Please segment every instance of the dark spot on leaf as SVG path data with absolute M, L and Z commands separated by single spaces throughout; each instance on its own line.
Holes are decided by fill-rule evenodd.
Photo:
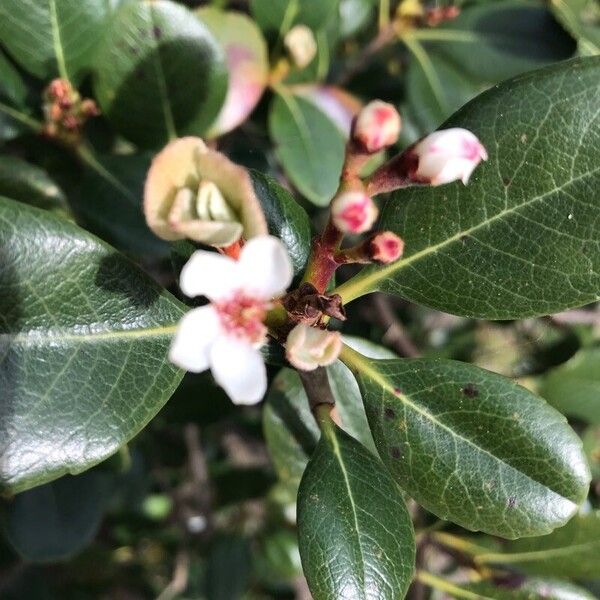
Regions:
M 463 235 L 459 238 L 462 244 L 465 245 L 469 239 L 469 236 L 467 235 Z
M 395 447 L 391 447 L 390 451 L 390 455 L 395 459 L 400 459 L 402 455 L 400 448 L 393 446 Z
M 394 394 L 398 395 L 402 395 L 402 393 L 403 393 L 401 389 L 397 387 L 395 387 L 393 391 L 394 391 Z
M 464 387 L 461 390 L 464 395 L 470 398 L 474 398 L 479 396 L 479 392 L 477 389 L 474 384 L 469 383 Z
M 391 419 L 395 418 L 396 414 L 394 410 L 388 407 L 389 408 L 385 408 L 384 413 L 385 417 L 389 419 Z
M 156 26 L 154 26 L 153 29 L 153 33 L 155 38 L 158 40 L 160 39 L 162 35 L 162 31 L 160 27 Z
M 145 78 L 145 73 L 144 69 L 140 67 L 136 69 L 135 74 L 136 78 L 140 79 L 140 80 Z
M 503 178 L 503 183 L 505 187 L 507 187 L 511 184 L 511 180 L 512 179 L 504 177 L 506 178 Z
M 513 508 L 515 507 L 517 502 L 517 498 L 513 496 L 512 496 L 508 498 L 507 505 L 508 508 Z

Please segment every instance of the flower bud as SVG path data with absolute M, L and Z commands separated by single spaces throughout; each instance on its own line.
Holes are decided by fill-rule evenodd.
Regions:
M 359 113 L 353 127 L 352 136 L 353 140 L 359 144 L 367 153 L 372 154 L 392 145 L 397 141 L 401 128 L 401 118 L 394 106 L 379 100 L 375 100 L 366 105 Z
M 231 161 L 221 153 L 208 149 L 200 138 L 186 137 L 171 142 L 154 158 L 146 179 L 144 194 L 144 212 L 148 225 L 156 235 L 167 241 L 188 238 L 209 245 L 225 248 L 242 238 L 246 239 L 267 234 L 267 225 L 260 203 L 254 191 L 248 172 Z
M 347 233 L 359 234 L 369 230 L 377 218 L 378 214 L 378 208 L 370 197 L 362 192 L 356 191 L 348 191 L 341 194 L 334 199 L 331 208 L 331 214 L 334 225 L 342 232 Z
M 412 178 L 422 183 L 426 183 L 435 186 L 451 182 L 460 179 L 466 185 L 473 171 L 481 160 L 488 160 L 487 152 L 476 136 L 467 130 L 458 127 L 434 132 L 415 144 L 408 152 L 416 159 L 416 166 Z
M 369 252 L 371 260 L 383 264 L 388 264 L 397 260 L 402 256 L 404 248 L 404 241 L 397 235 L 390 231 L 383 231 L 373 236 L 369 241 Z
M 284 39 L 284 45 L 291 61 L 296 67 L 302 69 L 309 65 L 316 55 L 317 51 L 317 44 L 313 33 L 311 29 L 304 25 L 296 25 L 287 33 Z
M 295 326 L 289 334 L 286 343 L 286 357 L 292 366 L 305 371 L 310 371 L 320 367 L 329 365 L 336 361 L 342 348 L 342 340 L 339 332 L 333 332 L 314 327 L 302 323 Z

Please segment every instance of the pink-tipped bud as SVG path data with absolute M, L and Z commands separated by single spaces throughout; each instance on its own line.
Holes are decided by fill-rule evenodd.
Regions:
M 301 323 L 295 326 L 289 334 L 286 343 L 286 356 L 291 365 L 299 369 L 306 371 L 314 370 L 319 367 L 330 365 L 338 359 L 342 346 L 342 341 L 340 333 L 321 329 Z
M 397 141 L 401 128 L 401 117 L 393 105 L 384 102 L 380 100 L 376 100 L 367 104 L 360 112 L 357 117 L 353 127 L 352 136 L 353 140 L 359 144 L 363 150 L 370 154 L 375 153 L 387 147 L 392 145 Z
M 481 160 L 487 160 L 488 156 L 486 150 L 476 136 L 468 130 L 460 128 L 453 128 L 434 132 L 415 144 L 408 152 L 415 158 L 416 167 L 412 179 L 435 186 L 455 181 L 460 180 L 466 185 L 472 173 Z
M 373 236 L 369 243 L 369 252 L 371 260 L 383 264 L 388 264 L 397 260 L 402 256 L 404 249 L 404 241 L 397 235 L 390 231 L 383 231 Z
M 331 208 L 332 219 L 335 226 L 342 232 L 347 233 L 359 234 L 369 230 L 377 218 L 378 214 L 378 208 L 370 197 L 362 192 L 354 191 L 349 191 L 341 194 L 334 199 Z

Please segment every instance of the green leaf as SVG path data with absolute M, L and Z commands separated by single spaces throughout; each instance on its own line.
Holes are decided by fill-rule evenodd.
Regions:
M 593 480 L 600 480 L 600 425 L 597 425 L 586 428 L 582 434 L 583 447 L 589 464 Z
M 67 558 L 81 551 L 94 537 L 110 500 L 114 481 L 114 474 L 98 469 L 94 469 L 75 477 L 66 476 L 52 482 L 24 492 L 12 499 L 4 502 L 1 513 L 3 532 L 16 551 L 25 559 L 36 562 L 55 561 Z
M 32 124 L 36 126 L 29 118 L 27 114 L 21 112 L 25 105 L 28 90 L 20 74 L 17 70 L 9 61 L 0 49 L 0 143 L 4 140 L 9 140 L 30 129 Z
M 62 191 L 44 169 L 13 156 L 0 156 L 0 195 L 41 208 L 55 211 L 60 214 L 65 212 L 66 206 L 66 199 Z
M 319 29 L 330 19 L 339 3 L 340 0 L 251 0 L 250 6 L 253 17 L 263 30 L 284 34 L 290 29 L 292 25 L 300 23 L 308 26 L 312 29 Z
M 413 42 L 408 46 L 413 48 L 414 58 L 410 63 L 407 75 L 407 99 L 410 104 L 411 113 L 419 126 L 424 131 L 430 131 L 435 129 L 455 111 L 487 87 L 471 78 L 442 55 L 434 52 L 426 52 L 418 42 Z
M 482 553 L 475 556 L 476 562 L 481 565 L 496 564 L 509 566 L 534 575 L 583 579 L 597 577 L 600 566 L 600 513 L 596 512 L 586 515 L 578 516 L 565 526 L 549 535 L 537 538 L 517 540 L 503 546 L 503 552 L 494 552 Z
M 502 0 L 494 2 L 488 2 L 464 8 L 459 17 L 432 31 L 419 32 L 422 40 L 428 40 L 431 47 L 451 60 L 462 73 L 479 81 L 494 83 L 553 62 L 567 59 L 573 56 L 575 45 L 572 39 L 555 20 L 547 8 L 533 2 L 518 0 Z
M 472 531 L 478 530 L 508 538 L 541 535 L 565 524 L 575 513 L 587 494 L 590 476 L 580 440 L 567 424 L 565 418 L 539 398 L 506 378 L 467 364 L 453 361 L 428 359 L 372 360 L 345 347 L 341 358 L 357 377 L 372 434 L 379 454 L 399 485 L 414 499 L 442 519 L 450 520 Z
M 413 575 L 415 555 L 414 534 L 410 517 L 397 487 L 378 459 L 352 438 L 330 421 L 324 423 L 322 436 L 303 476 L 298 496 L 298 528 L 299 546 L 304 572 L 314 600 L 330 600 L 334 598 L 376 598 L 381 600 L 403 598 Z
M 477 598 L 493 600 L 592 600 L 596 598 L 586 590 L 568 582 L 550 579 L 529 579 L 522 581 L 517 581 L 508 580 L 506 584 L 494 585 L 488 582 L 481 582 L 452 587 L 458 588 L 452 595 L 457 598 Z
M 119 132 L 138 145 L 145 147 L 158 147 L 170 139 L 186 134 L 199 135 L 212 123 L 219 112 L 227 91 L 227 75 L 223 52 L 207 28 L 186 8 L 165 0 L 126 4 L 114 15 L 95 59 L 95 91 L 102 110 Z
M 301 207 L 287 190 L 278 184 L 276 180 L 255 170 L 251 170 L 250 173 L 255 192 L 260 202 L 267 221 L 269 232 L 282 240 L 286 247 L 293 263 L 295 273 L 299 274 L 303 269 L 309 257 L 311 244 L 311 233 L 310 222 L 305 210 Z
M 579 52 L 583 55 L 596 55 L 600 54 L 600 8 L 596 0 L 552 0 L 550 6 L 559 22 L 570 32 L 577 41 Z
M 70 204 L 85 227 L 121 251 L 140 256 L 166 257 L 170 250 L 169 244 L 156 237 L 147 226 L 142 209 L 143 187 L 152 156 L 147 153 L 126 155 L 108 155 L 93 158 L 84 173 L 77 191 L 70 196 Z
M 319 430 L 310 410 L 308 400 L 297 372 L 286 367 L 280 371 L 271 384 L 263 410 L 263 431 L 270 454 L 279 478 L 293 488 L 297 488 L 307 463 L 319 440 Z M 344 429 L 372 452 L 376 452 L 362 404 L 360 393 L 355 378 L 347 367 L 338 361 L 327 369 L 329 379 L 339 415 Z M 380 358 L 390 358 L 394 356 L 389 350 L 358 338 L 344 337 L 344 341 L 367 355 Z
M 458 182 L 441 187 L 421 186 L 398 191 L 386 205 L 380 227 L 395 231 L 406 241 L 404 258 L 386 267 L 367 268 L 337 290 L 346 302 L 371 291 L 380 290 L 402 295 L 410 300 L 451 313 L 479 318 L 509 319 L 546 314 L 589 303 L 600 297 L 600 205 L 591 201 L 600 183 L 600 169 L 598 162 L 600 103 L 597 86 L 600 75 L 600 57 L 573 60 L 516 78 L 482 94 L 453 116 L 443 127 L 463 127 L 475 132 L 489 152 L 489 160 L 478 167 L 467 187 Z
M 99 0 L 9 0 L 3 0 L 0 6 L 0 41 L 20 65 L 40 79 L 47 80 L 57 76 L 68 79 L 77 84 L 90 67 L 99 42 L 103 34 L 108 11 L 107 3 Z
M 166 357 L 170 341 L 183 310 L 183 306 L 127 260 L 110 247 L 68 221 L 20 203 L 0 199 L 0 374 L 0 491 L 16 493 L 55 479 L 67 473 L 79 473 L 104 460 L 140 431 L 165 403 L 181 379 L 182 373 L 169 364 Z
M 344 156 L 344 138 L 332 121 L 309 101 L 281 89 L 272 104 L 269 119 L 270 134 L 275 145 L 275 151 L 278 158 L 291 181 L 305 197 L 318 206 L 327 206 L 337 189 Z
M 544 379 L 540 389 L 540 394 L 551 404 L 560 411 L 569 416 L 580 418 L 589 423 L 600 425 L 600 347 L 592 347 L 581 351 L 564 364 L 552 370 Z

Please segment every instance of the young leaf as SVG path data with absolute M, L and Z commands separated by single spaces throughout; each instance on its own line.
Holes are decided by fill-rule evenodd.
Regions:
M 324 206 L 328 204 L 338 186 L 339 175 L 344 157 L 344 140 L 341 133 L 331 120 L 310 102 L 289 92 L 281 90 L 272 103 L 269 119 L 270 134 L 276 146 L 276 153 L 282 165 L 292 182 L 304 196 L 318 206 Z
M 322 436 L 303 476 L 298 495 L 298 526 L 299 546 L 304 572 L 314 600 L 330 600 L 334 598 L 375 598 L 382 600 L 403 598 L 413 574 L 415 553 L 414 535 L 410 518 L 398 489 L 380 462 L 355 440 L 329 421 L 324 426 Z
M 59 76 L 70 80 L 76 86 L 90 66 L 99 41 L 103 34 L 105 22 L 108 12 L 107 3 L 96 0 L 19 0 L 3 0 L 0 4 L 0 41 L 20 65 L 40 79 L 47 80 Z
M 1 511 L 2 528 L 7 538 L 16 551 L 25 559 L 36 562 L 55 561 L 64 559 L 77 553 L 89 543 L 96 533 L 105 510 L 110 500 L 114 485 L 115 475 L 107 470 L 94 469 L 76 476 L 67 476 L 17 495 L 14 499 L 5 501 Z
M 539 393 L 551 404 L 566 415 L 576 417 L 593 424 L 600 424 L 600 348 L 592 347 L 581 351 L 568 361 L 550 372 L 544 379 Z
M 95 58 L 95 91 L 102 109 L 118 131 L 142 147 L 157 147 L 178 136 L 186 134 L 199 135 L 212 123 L 221 108 L 227 89 L 227 72 L 222 51 L 207 28 L 187 8 L 165 0 L 126 4 L 115 14 Z
M 475 556 L 476 562 L 483 565 L 499 564 L 509 566 L 534 575 L 583 579 L 597 577 L 600 567 L 600 513 L 595 512 L 576 517 L 564 527 L 555 531 L 551 535 L 530 539 L 516 540 L 505 545 L 502 552 L 481 553 Z
M 479 318 L 508 319 L 545 314 L 588 303 L 600 298 L 600 204 L 590 201 L 600 183 L 598 156 L 600 124 L 600 96 L 597 92 L 600 57 L 574 60 L 518 77 L 482 94 L 454 115 L 443 127 L 463 127 L 476 133 L 490 154 L 488 162 L 480 164 L 467 187 L 458 182 L 441 187 L 413 187 L 396 193 L 388 202 L 381 220 L 381 228 L 395 231 L 406 241 L 404 258 L 386 267 L 366 269 L 337 290 L 346 301 L 374 290 L 388 291 L 446 312 Z
M 304 267 L 310 254 L 311 234 L 310 222 L 305 210 L 299 205 L 289 191 L 278 184 L 274 179 L 255 170 L 250 170 L 254 190 L 264 211 L 270 233 L 280 238 L 285 245 L 292 261 L 295 273 L 300 273 Z
M 371 360 L 345 347 L 341 358 L 352 370 L 358 381 L 370 426 L 378 452 L 400 486 L 427 509 L 444 519 L 450 520 L 470 530 L 478 530 L 508 538 L 540 535 L 566 524 L 586 497 L 590 476 L 580 440 L 567 424 L 565 418 L 533 394 L 503 377 L 461 362 L 427 359 Z
M 166 357 L 170 341 L 183 310 L 182 305 L 116 251 L 72 223 L 21 203 L 0 198 L 0 391 L 0 491 L 18 492 L 55 479 L 66 473 L 79 473 L 109 456 L 141 430 L 166 402 L 181 379 L 182 373 L 167 362 Z

